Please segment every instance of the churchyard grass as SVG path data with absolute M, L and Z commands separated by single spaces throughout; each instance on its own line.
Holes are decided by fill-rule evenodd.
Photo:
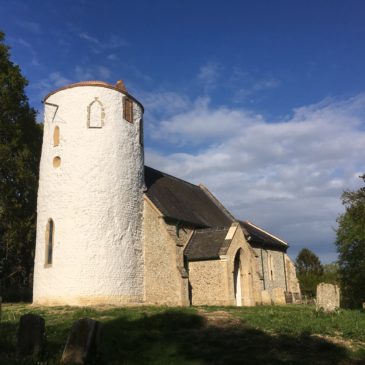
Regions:
M 365 364 L 365 312 L 358 310 L 343 310 L 330 314 L 315 311 L 314 307 L 301 305 L 246 307 L 201 307 L 183 308 L 149 307 L 118 308 L 112 307 L 79 308 L 71 307 L 36 307 L 26 304 L 4 304 L 0 328 L 0 364 L 58 364 L 72 323 L 78 319 L 87 317 L 101 321 L 104 325 L 102 340 L 102 360 L 97 364 L 287 364 L 326 364 L 330 365 Z M 46 322 L 46 344 L 42 358 L 37 360 L 17 358 L 15 349 L 17 326 L 21 315 L 27 313 L 34 313 L 43 316 Z

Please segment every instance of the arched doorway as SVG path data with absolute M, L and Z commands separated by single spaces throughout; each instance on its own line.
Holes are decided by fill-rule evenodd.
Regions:
M 241 253 L 241 249 L 239 249 L 236 254 L 235 256 L 234 263 L 234 269 L 233 273 L 234 277 L 234 293 L 236 301 L 236 305 L 238 306 L 242 306 L 242 299 L 241 278 L 241 262 L 240 257 Z

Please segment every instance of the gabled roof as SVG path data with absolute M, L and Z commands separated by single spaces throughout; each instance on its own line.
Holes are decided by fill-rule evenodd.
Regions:
M 219 259 L 219 253 L 222 246 L 228 233 L 229 227 L 219 227 L 215 228 L 199 229 L 195 230 L 184 252 L 189 261 L 193 261 L 210 260 Z
M 206 188 L 195 185 L 167 174 L 147 166 L 145 166 L 145 183 L 147 189 L 145 193 L 151 201 L 165 217 L 174 219 L 193 224 L 198 227 L 207 227 L 230 226 L 234 219 L 228 212 L 211 194 L 206 192 Z
M 252 247 L 262 248 L 275 249 L 286 251 L 289 245 L 284 241 L 280 239 L 259 227 L 248 221 L 241 221 L 239 222 L 245 233 L 246 238 Z

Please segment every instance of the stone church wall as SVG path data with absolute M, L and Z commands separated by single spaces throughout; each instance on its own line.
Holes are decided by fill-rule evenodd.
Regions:
M 225 253 L 220 258 L 215 260 L 197 261 L 189 262 L 189 278 L 192 288 L 192 305 L 236 305 L 234 289 L 234 260 L 238 251 L 240 255 L 241 267 L 241 281 L 242 305 L 249 306 L 261 303 L 260 281 L 258 273 L 258 267 L 255 258 L 255 253 L 248 244 L 240 227 L 237 228 L 232 241 L 228 242 L 229 246 Z
M 189 262 L 189 279 L 191 284 L 192 296 L 192 305 L 232 305 L 232 298 L 230 298 L 228 289 L 227 262 L 224 260 L 216 259 L 218 260 L 195 261 Z
M 188 305 L 187 280 L 182 279 L 182 275 L 177 265 L 179 248 L 177 248 L 176 243 L 169 232 L 170 226 L 166 224 L 163 218 L 155 208 L 145 198 L 144 205 L 144 210 L 143 231 L 145 280 L 144 284 L 145 290 L 145 304 L 173 305 Z

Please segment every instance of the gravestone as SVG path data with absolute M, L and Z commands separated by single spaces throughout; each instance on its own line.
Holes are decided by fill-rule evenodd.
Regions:
M 20 317 L 20 319 L 17 337 L 17 349 L 18 353 L 22 356 L 31 356 L 36 357 L 42 352 L 44 343 L 45 323 L 44 319 L 40 316 L 33 314 L 27 314 Z
M 299 304 L 303 303 L 302 302 L 301 294 L 297 292 L 293 293 L 293 295 L 294 303 Z
M 272 304 L 271 297 L 268 291 L 267 290 L 263 290 L 262 292 L 261 290 L 261 295 L 262 305 L 270 305 Z
M 365 302 L 362 303 L 362 307 L 365 311 Z
M 286 304 L 285 294 L 284 293 L 284 289 L 282 288 L 273 288 L 272 291 L 273 303 L 276 305 L 281 305 Z
M 78 364 L 83 365 L 93 363 L 97 363 L 97 360 L 100 355 L 100 345 L 101 323 L 91 319 L 86 318 L 78 320 L 74 323 L 70 331 L 61 360 L 61 364 Z
M 340 306 L 340 290 L 338 286 L 333 284 L 325 283 L 321 283 L 317 285 L 316 306 L 316 310 L 322 310 L 326 312 L 331 312 L 337 310 Z
M 285 298 L 286 304 L 292 304 L 293 302 L 293 296 L 292 292 L 285 292 Z

